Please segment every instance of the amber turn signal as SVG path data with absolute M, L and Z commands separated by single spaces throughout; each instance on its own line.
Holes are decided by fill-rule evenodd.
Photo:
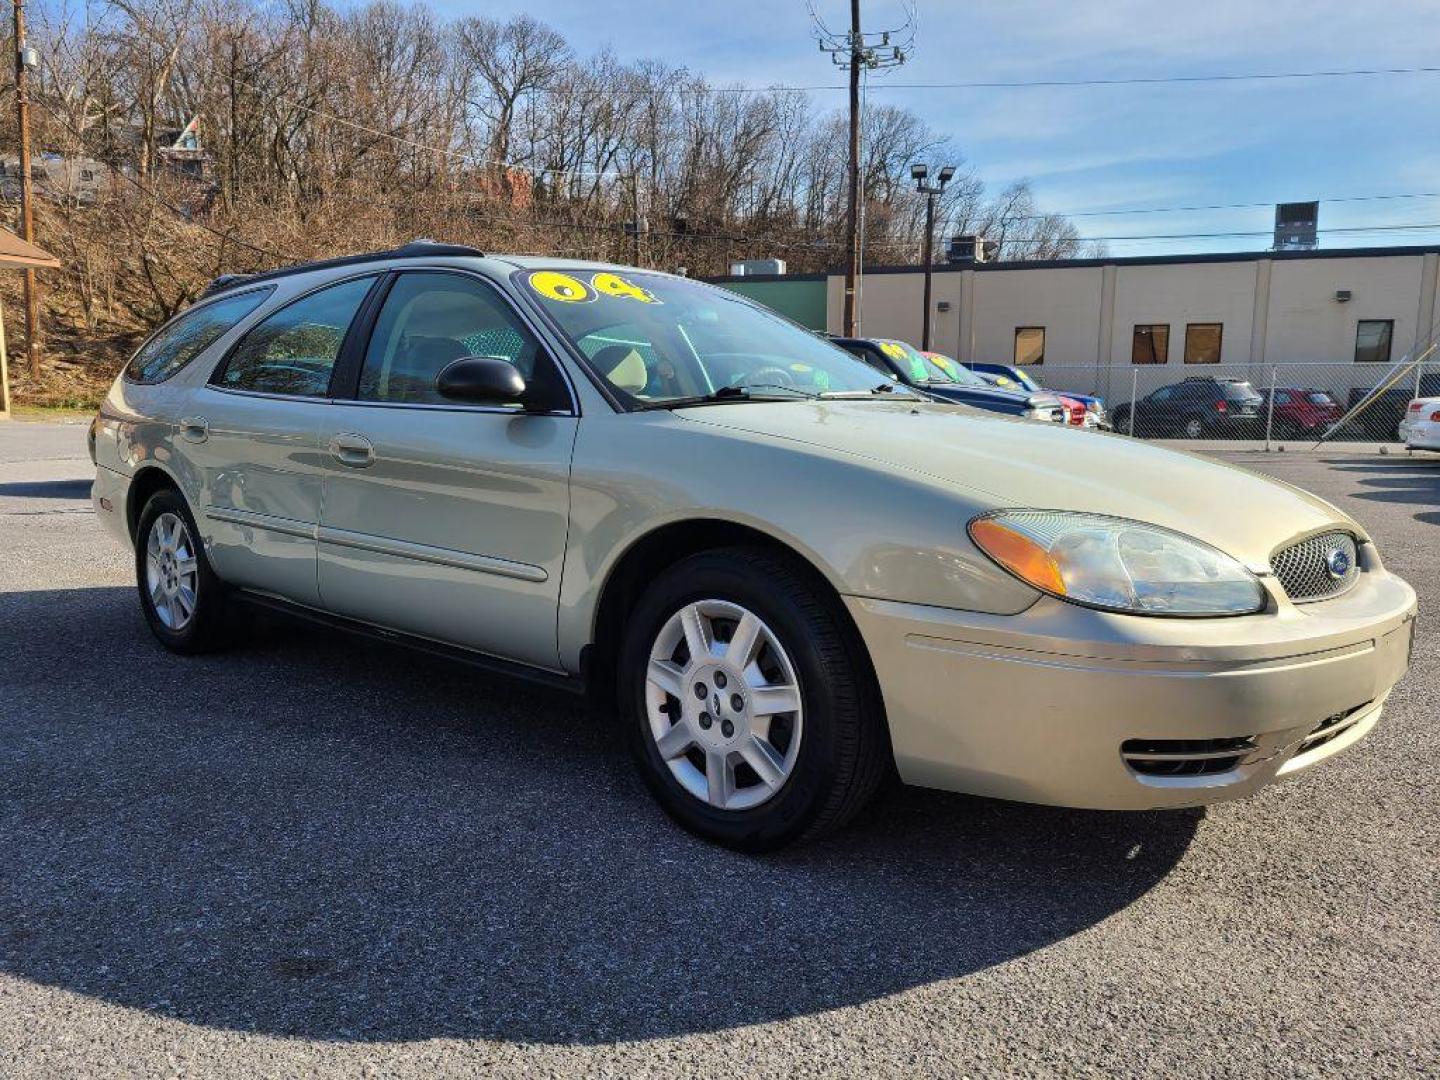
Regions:
M 992 518 L 982 518 L 970 523 L 969 533 L 976 544 L 989 556 L 1024 581 L 1043 591 L 1062 596 L 1067 592 L 1059 567 L 1044 548 L 1034 540 Z

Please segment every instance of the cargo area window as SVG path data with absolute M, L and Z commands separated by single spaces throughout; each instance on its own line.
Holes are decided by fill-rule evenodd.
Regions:
M 1045 327 L 1016 327 L 1015 332 L 1013 363 L 1018 366 L 1039 365 L 1044 364 L 1045 348 Z
M 1185 340 L 1184 364 L 1218 364 L 1221 360 L 1223 323 L 1193 323 L 1187 324 Z
M 254 310 L 269 296 L 273 289 L 263 288 L 216 300 L 191 309 L 172 320 L 151 337 L 136 353 L 125 369 L 125 378 L 138 383 L 154 383 L 162 381 L 177 373 Z

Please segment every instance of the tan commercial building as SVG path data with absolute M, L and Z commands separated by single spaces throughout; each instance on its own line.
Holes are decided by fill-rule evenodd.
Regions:
M 1123 400 L 1130 395 L 1133 367 L 1144 366 L 1142 389 L 1207 371 L 1206 365 L 1222 364 L 1228 376 L 1244 364 L 1258 385 L 1273 365 L 1325 365 L 1323 384 L 1337 390 L 1373 385 L 1386 367 L 1429 341 L 1435 331 L 1440 247 L 1429 246 L 1091 259 L 936 266 L 934 273 L 934 349 L 966 361 L 1041 365 L 1044 384 Z M 923 271 L 914 266 L 869 268 L 862 281 L 862 334 L 921 342 Z M 803 280 L 817 293 L 824 289 L 825 330 L 842 331 L 843 275 L 833 274 L 802 277 L 725 279 L 721 282 L 764 301 L 768 290 L 785 281 L 787 308 Z

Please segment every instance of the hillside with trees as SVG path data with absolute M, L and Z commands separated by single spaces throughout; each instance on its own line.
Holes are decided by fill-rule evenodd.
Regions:
M 834 268 L 844 261 L 845 118 L 831 103 L 800 92 L 735 86 L 669 63 L 593 51 L 528 16 L 501 22 L 478 16 L 447 20 L 423 5 L 381 2 L 345 9 L 313 0 L 117 0 L 32 10 L 30 38 L 43 60 L 32 81 L 34 144 L 53 178 L 37 201 L 37 241 L 62 259 L 65 269 L 43 274 L 45 371 L 39 383 L 14 363 L 20 400 L 89 402 L 143 334 L 195 298 L 214 275 L 394 245 L 422 235 L 493 250 L 607 259 L 711 276 L 741 258 L 784 257 L 794 272 Z M 925 208 L 908 175 L 912 161 L 964 161 L 957 147 L 907 109 L 874 103 L 864 122 L 867 263 L 911 263 L 919 259 Z M 939 207 L 940 233 L 973 231 L 1000 242 L 1002 259 L 1054 258 L 1082 253 L 1082 241 L 1067 219 L 1040 211 L 1024 182 L 992 193 L 965 167 Z M 0 140 L 15 148 L 13 86 L 0 95 Z M 13 300 L 19 281 L 6 279 L 12 354 L 18 356 L 23 325 Z M 195 117 L 196 152 L 171 148 Z M 84 175 L 91 187 L 69 191 L 54 178 Z M 7 209 L 14 223 L 14 192 L 6 186 Z

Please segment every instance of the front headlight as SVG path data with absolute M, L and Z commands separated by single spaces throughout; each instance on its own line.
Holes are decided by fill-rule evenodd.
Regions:
M 1235 559 L 1199 541 L 1161 527 L 1100 515 L 1059 511 L 1017 510 L 984 514 L 970 521 L 967 532 L 976 545 L 1002 568 L 1033 587 L 1058 598 L 1086 606 L 1124 613 L 1195 617 L 1247 614 L 1262 610 L 1267 596 L 1259 580 Z

